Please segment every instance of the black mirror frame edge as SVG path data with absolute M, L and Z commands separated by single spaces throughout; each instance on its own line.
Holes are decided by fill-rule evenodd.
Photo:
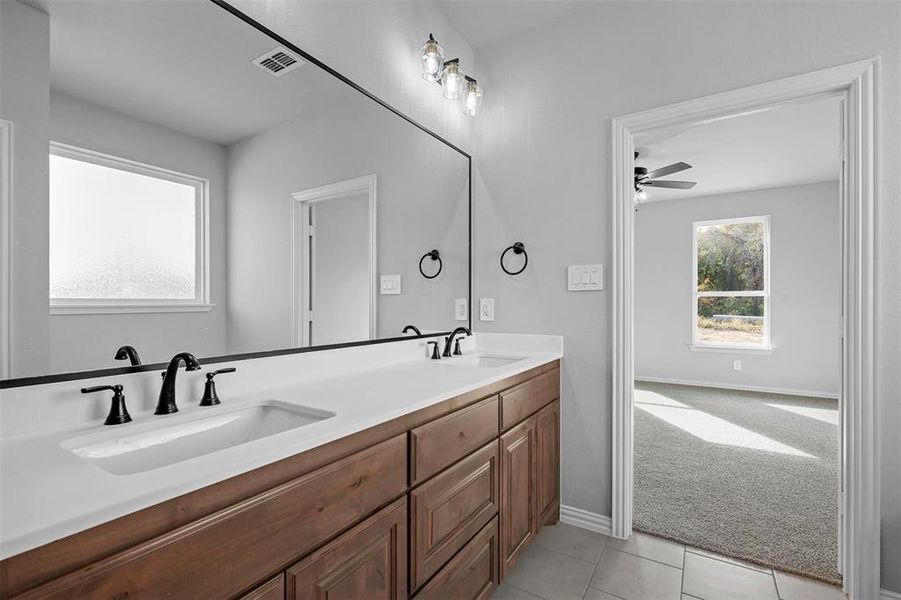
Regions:
M 468 235 L 468 260 L 469 264 L 468 291 L 468 305 L 472 306 L 472 159 L 471 155 L 430 129 L 408 116 L 284 38 L 269 29 L 224 0 L 208 0 L 215 4 L 299 55 L 309 62 L 320 68 L 358 92 L 363 94 L 415 127 L 439 141 L 466 158 L 468 165 L 468 208 L 469 212 Z M 135 366 L 117 367 L 0 380 L 0 389 L 7 389 L 91 378 L 96 378 L 158 370 L 166 366 L 166 361 Z M 407 336 L 296 348 L 288 348 L 264 351 L 208 357 L 197 359 L 202 365 L 303 353 L 418 339 L 450 335 L 449 331 L 416 336 Z M 472 330 L 472 317 L 470 313 L 467 326 Z

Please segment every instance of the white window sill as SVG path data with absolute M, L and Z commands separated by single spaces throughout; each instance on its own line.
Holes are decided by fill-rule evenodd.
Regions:
M 55 303 L 50 305 L 49 315 L 76 315 L 99 314 L 127 314 L 150 313 L 169 313 L 208 312 L 216 306 L 210 303 L 170 303 L 162 302 L 158 303 L 150 302 L 143 303 L 139 302 L 131 303 Z
M 759 354 L 766 355 L 771 355 L 774 351 L 774 347 L 770 346 L 751 346 L 729 345 L 697 344 L 687 344 L 688 348 L 693 352 L 710 352 L 733 353 Z

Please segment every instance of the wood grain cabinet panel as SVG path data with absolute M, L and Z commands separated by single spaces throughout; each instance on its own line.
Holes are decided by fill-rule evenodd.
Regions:
M 537 492 L 538 512 L 541 525 L 557 523 L 559 515 L 559 465 L 560 461 L 559 440 L 559 401 L 555 401 L 538 412 L 536 419 L 536 444 L 537 456 L 536 460 L 538 472 L 537 481 Z
M 16 598 L 51 598 L 56 599 L 87 598 L 188 598 L 231 598 L 257 582 L 278 572 L 284 565 L 310 551 L 327 539 L 404 493 L 406 486 L 405 468 L 407 451 L 406 436 L 400 435 L 166 534 L 26 592 Z
M 500 542 L 501 557 L 500 568 L 502 577 L 511 569 L 537 533 L 539 527 L 537 493 L 536 417 L 531 417 L 500 437 L 501 471 Z
M 411 485 L 418 484 L 496 437 L 498 433 L 498 399 L 496 395 L 482 401 L 454 412 L 424 425 L 411 430 Z
M 253 589 L 240 597 L 239 600 L 285 600 L 285 577 L 284 572 L 280 574 Z
M 407 598 L 406 509 L 406 500 L 402 498 L 348 531 L 287 570 L 287 598 L 295 600 L 340 600 L 349 599 L 386 600 L 403 600 Z
M 411 589 L 418 588 L 464 545 L 477 532 L 497 514 L 499 505 L 499 464 L 498 443 L 495 439 L 487 445 L 412 491 L 410 495 L 411 530 L 410 535 L 410 572 Z
M 488 600 L 500 582 L 498 567 L 498 523 L 496 517 L 467 543 L 428 583 L 415 597 L 416 600 Z
M 527 381 L 508 390 L 501 392 L 501 431 L 505 430 L 520 422 L 549 403 L 559 398 L 560 378 L 560 369 L 554 369 Z

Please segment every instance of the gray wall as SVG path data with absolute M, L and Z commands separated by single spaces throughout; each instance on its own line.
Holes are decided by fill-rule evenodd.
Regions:
M 563 334 L 565 341 L 562 419 L 564 504 L 608 516 L 611 509 L 611 418 L 610 293 L 565 292 L 565 265 L 597 262 L 610 266 L 611 117 L 876 56 L 882 56 L 879 89 L 880 115 L 877 229 L 877 396 L 882 415 L 883 586 L 901 592 L 901 427 L 901 266 L 901 237 L 901 181 L 896 167 L 901 160 L 901 43 L 901 3 L 893 2 L 734 2 L 717 4 L 680 2 L 603 2 L 478 52 L 477 74 L 486 91 L 483 112 L 476 120 L 475 296 L 496 298 L 496 322 L 475 324 L 480 330 Z M 517 279 L 502 275 L 495 264 L 504 243 L 518 239 L 527 242 L 531 259 L 529 270 Z
M 13 155 L 11 207 L 12 230 L 10 286 L 12 291 L 10 316 L 11 376 L 46 373 L 49 366 L 49 201 L 48 197 L 49 81 L 49 19 L 47 15 L 14 0 L 1 0 L 0 5 L 0 117 L 13 123 Z
M 346 104 L 340 104 L 327 114 L 319 113 L 279 126 L 229 147 L 228 214 L 229 287 L 228 346 L 229 353 L 291 347 L 292 294 L 291 227 L 292 193 L 371 174 L 377 174 L 377 232 L 378 274 L 402 274 L 402 295 L 378 295 L 378 337 L 398 336 L 407 322 L 425 329 L 447 330 L 453 323 L 453 298 L 468 296 L 467 213 L 467 161 L 461 155 L 363 97 L 351 92 Z M 441 250 L 445 268 L 438 278 L 428 281 L 418 274 L 418 258 L 433 248 Z
M 840 354 L 838 327 L 841 309 L 841 241 L 838 182 L 828 182 L 643 204 L 636 215 L 635 244 L 635 304 L 636 378 L 647 377 L 783 390 L 837 397 L 839 388 Z M 760 215 L 770 215 L 770 302 L 772 355 L 728 352 L 692 352 L 688 346 L 692 339 L 692 222 Z M 732 361 L 742 360 L 742 371 L 733 370 Z
M 187 349 L 199 356 L 223 354 L 225 350 L 225 175 L 226 160 L 225 149 L 221 146 L 79 100 L 74 97 L 53 92 L 50 104 L 50 139 L 59 142 L 209 179 L 210 299 L 216 306 L 209 312 L 81 315 L 55 315 L 50 317 L 50 373 L 120 365 L 111 357 L 119 345 L 128 343 L 136 346 L 145 362 L 165 361 L 178 350 Z

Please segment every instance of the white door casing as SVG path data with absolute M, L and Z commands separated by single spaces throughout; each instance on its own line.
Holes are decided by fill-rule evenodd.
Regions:
M 842 385 L 841 392 L 842 474 L 840 553 L 845 591 L 852 600 L 867 600 L 880 597 L 880 443 L 879 408 L 875 396 L 875 355 L 874 218 L 876 202 L 876 168 L 877 94 L 879 59 L 870 59 L 614 118 L 612 122 L 612 167 L 613 305 L 611 329 L 613 334 L 612 420 L 612 532 L 615 537 L 628 538 L 632 531 L 633 471 L 634 316 L 634 245 L 633 135 L 653 129 L 687 125 L 827 95 L 841 95 L 844 107 L 842 125 L 843 139 L 842 200 L 843 256 Z

